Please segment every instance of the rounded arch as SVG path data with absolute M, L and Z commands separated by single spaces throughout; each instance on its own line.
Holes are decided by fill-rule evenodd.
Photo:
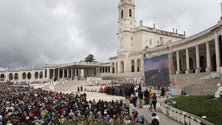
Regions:
M 30 72 L 28 72 L 27 77 L 29 80 L 33 77 L 32 76 Z
M 42 70 L 39 74 L 40 79 L 44 78 L 43 77 L 43 74 Z
M 38 79 L 39 75 L 39 73 L 37 72 L 35 72 L 35 79 Z
M 3 75 L 2 73 L 0 76 L 0 81 L 4 81 L 5 77 L 4 73 Z
M 22 79 L 25 80 L 26 78 L 26 73 L 24 73 L 26 72 L 22 73 Z
M 135 62 L 133 58 L 131 61 L 131 72 L 135 72 Z
M 124 71 L 124 61 L 120 61 L 120 72 L 123 73 Z
M 11 73 L 9 73 L 9 80 L 13 80 L 13 74 Z
M 16 80 L 20 79 L 18 77 L 18 73 L 15 73 L 14 75 L 14 79 Z
M 137 72 L 140 72 L 141 70 L 141 59 L 137 59 Z

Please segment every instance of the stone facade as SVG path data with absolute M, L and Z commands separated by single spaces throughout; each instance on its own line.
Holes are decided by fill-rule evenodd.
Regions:
M 118 40 L 117 52 L 117 56 L 111 57 L 109 58 L 110 62 L 108 63 L 68 63 L 70 64 L 45 65 L 42 69 L 22 70 L 10 70 L 0 71 L 0 81 L 4 82 L 9 81 L 15 82 L 24 81 L 28 82 L 37 81 L 52 81 L 64 79 L 83 79 L 86 77 L 98 77 L 119 79 L 126 78 L 132 78 L 136 77 L 143 78 L 144 76 L 144 59 L 162 55 L 167 54 L 170 56 L 171 72 L 180 73 L 184 73 L 217 72 L 222 73 L 222 57 L 221 59 L 222 51 L 222 20 L 219 20 L 217 24 L 195 35 L 185 38 L 185 33 L 181 34 L 177 33 L 176 29 L 171 32 L 167 31 L 160 30 L 155 28 L 155 24 L 153 27 L 148 27 L 143 25 L 143 21 L 140 21 L 140 25 L 136 27 L 135 10 L 135 4 L 133 0 L 120 0 L 118 6 L 119 17 L 118 20 L 118 30 L 117 34 Z
M 140 21 L 140 25 L 138 27 L 136 26 L 135 11 L 135 5 L 134 1 L 130 0 L 120 0 L 118 7 L 119 14 L 118 23 L 118 31 L 117 35 L 118 39 L 118 43 L 117 56 L 113 57 L 110 58 L 110 63 L 113 67 L 111 72 L 110 77 L 116 77 L 120 76 L 125 77 L 130 77 L 132 78 L 137 76 L 141 78 L 144 76 L 143 64 L 144 60 L 144 53 L 145 49 L 152 48 L 154 48 L 158 46 L 163 46 L 172 42 L 176 42 L 177 41 L 185 38 L 185 34 L 181 34 L 177 33 L 177 30 L 171 32 L 160 30 L 155 28 L 155 24 L 153 27 L 148 27 L 143 25 L 143 21 Z

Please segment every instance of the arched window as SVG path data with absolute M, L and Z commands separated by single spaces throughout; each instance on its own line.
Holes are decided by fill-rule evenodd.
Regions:
M 131 72 L 135 72 L 135 61 L 133 60 L 131 60 Z
M 22 77 L 23 80 L 26 79 L 26 73 L 24 73 L 23 72 Z
M 4 73 L 3 75 L 2 73 L 0 77 L 2 82 L 3 80 L 4 82 L 5 77 Z
M 141 60 L 139 59 L 137 59 L 137 72 L 140 72 L 141 68 Z
M 35 79 L 38 79 L 38 74 L 39 76 L 38 72 L 35 72 Z
M 121 10 L 121 19 L 123 19 L 123 10 Z
M 29 71 L 27 78 L 30 79 L 32 78 L 30 77 L 32 77 L 30 72 Z
M 18 73 L 15 73 L 14 75 L 14 79 L 17 80 L 18 80 Z
M 132 17 L 132 11 L 133 10 L 129 9 L 129 16 Z
M 43 72 L 41 70 L 40 74 L 39 78 L 40 77 L 41 80 L 43 77 Z
M 13 74 L 11 72 L 9 75 L 9 80 L 13 80 Z

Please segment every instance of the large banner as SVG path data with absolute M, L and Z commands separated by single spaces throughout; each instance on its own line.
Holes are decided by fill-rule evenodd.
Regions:
M 169 68 L 169 59 L 167 54 L 165 55 L 163 55 L 151 58 L 145 59 L 144 60 L 145 83 L 146 86 L 169 86 L 170 81 Z

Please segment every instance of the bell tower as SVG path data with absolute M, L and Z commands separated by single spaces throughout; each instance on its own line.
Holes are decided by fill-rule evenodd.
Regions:
M 133 0 L 120 0 L 118 7 L 119 14 L 118 23 L 118 34 L 117 32 L 118 39 L 118 55 L 121 54 L 129 52 L 132 52 L 133 50 L 134 38 L 133 33 L 135 26 L 136 28 L 135 11 L 135 5 Z

